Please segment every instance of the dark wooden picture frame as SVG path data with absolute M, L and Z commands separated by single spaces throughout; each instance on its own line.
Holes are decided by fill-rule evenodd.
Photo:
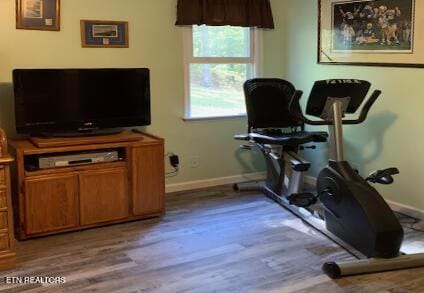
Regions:
M 424 41 L 421 37 L 424 32 L 424 19 L 416 17 L 416 12 L 424 10 L 424 3 L 416 0 L 409 0 L 409 5 L 403 0 L 318 0 L 318 45 L 317 60 L 318 64 L 339 65 L 377 66 L 394 67 L 407 67 L 424 68 Z M 379 34 L 373 42 L 378 42 L 378 44 L 364 43 L 358 45 L 361 41 L 361 35 L 357 34 L 359 30 L 354 29 L 352 50 L 347 49 L 337 50 L 335 35 L 339 25 L 343 25 L 349 21 L 356 22 L 364 28 L 371 22 L 367 18 L 366 7 L 379 9 L 384 6 L 379 15 L 375 9 L 374 14 L 383 18 L 373 21 L 371 28 L 375 27 L 375 31 Z M 384 40 L 382 29 L 385 20 L 390 26 L 396 23 L 395 29 L 391 30 L 396 34 L 396 38 L 392 37 L 389 41 Z M 403 30 L 403 25 L 410 30 L 408 42 L 410 43 L 409 47 L 396 39 L 402 38 L 399 28 Z M 406 7 L 413 11 L 406 10 L 395 14 L 395 18 L 391 17 L 393 14 L 391 10 L 396 11 Z M 337 13 L 344 14 L 343 24 L 340 21 L 340 15 Z M 360 49 L 360 45 L 365 46 Z M 344 12 L 342 8 L 346 8 Z
M 115 21 L 85 20 L 81 20 L 80 24 L 81 26 L 81 40 L 83 48 L 129 48 L 128 22 L 124 21 Z
M 60 0 L 16 0 L 16 29 L 37 30 L 56 31 L 60 31 Z

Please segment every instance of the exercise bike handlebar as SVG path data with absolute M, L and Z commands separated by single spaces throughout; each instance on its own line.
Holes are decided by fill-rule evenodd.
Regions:
M 289 111 L 298 119 L 302 121 L 306 124 L 313 125 L 331 125 L 332 123 L 331 121 L 319 120 L 311 120 L 304 116 L 300 107 L 300 103 L 299 102 L 304 92 L 297 90 L 291 100 L 289 106 Z M 368 115 L 370 109 L 374 104 L 381 94 L 382 92 L 379 90 L 375 90 L 372 94 L 368 99 L 362 108 L 358 119 L 350 119 L 342 120 L 342 124 L 348 124 L 352 125 L 355 124 L 359 124 L 365 121 Z

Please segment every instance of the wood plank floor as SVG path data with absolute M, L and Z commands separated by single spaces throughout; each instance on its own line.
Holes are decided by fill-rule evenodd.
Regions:
M 424 292 L 424 268 L 347 278 L 334 281 L 323 275 L 320 268 L 323 262 L 338 259 L 350 259 L 349 254 L 287 212 L 279 206 L 260 194 L 236 194 L 228 185 L 204 190 L 171 194 L 167 196 L 167 214 L 161 219 L 135 222 L 21 242 L 17 243 L 18 269 L 0 273 L 0 291 L 12 292 L 302 292 Z M 42 286 L 38 284 L 16 285 L 3 284 L 5 276 L 66 276 L 66 284 Z M 424 233 L 408 231 L 408 243 L 423 247 Z

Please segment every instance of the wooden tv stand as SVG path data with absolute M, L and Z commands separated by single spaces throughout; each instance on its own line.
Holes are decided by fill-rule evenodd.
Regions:
M 164 213 L 164 143 L 163 139 L 144 133 L 126 131 L 119 134 L 92 137 L 51 139 L 36 138 L 10 141 L 10 151 L 16 158 L 12 174 L 12 187 L 16 237 L 21 240 L 41 236 L 134 220 L 159 216 Z M 117 150 L 121 159 L 115 162 L 101 163 L 45 169 L 34 168 L 39 156 L 49 156 L 101 150 Z

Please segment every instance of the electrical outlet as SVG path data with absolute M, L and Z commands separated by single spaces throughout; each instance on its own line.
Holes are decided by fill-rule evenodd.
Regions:
M 198 168 L 200 164 L 200 157 L 198 156 L 192 156 L 190 159 L 190 167 L 193 168 Z

